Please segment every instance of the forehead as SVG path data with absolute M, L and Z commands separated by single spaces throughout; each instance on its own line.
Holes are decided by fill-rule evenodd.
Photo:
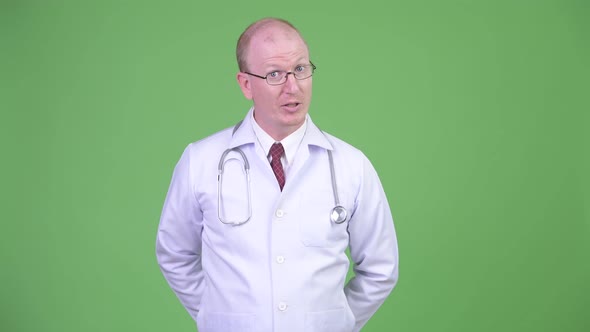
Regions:
M 249 48 L 249 52 L 248 62 L 253 65 L 259 65 L 276 61 L 301 61 L 301 58 L 308 58 L 308 52 L 307 46 L 297 31 L 283 25 L 275 24 L 264 27 L 255 33 L 252 37 Z

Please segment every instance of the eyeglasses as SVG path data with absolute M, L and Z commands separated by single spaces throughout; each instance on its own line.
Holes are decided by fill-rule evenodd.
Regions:
M 274 71 L 270 73 L 265 76 L 256 75 L 249 72 L 243 72 L 249 75 L 266 80 L 269 85 L 279 85 L 284 84 L 287 80 L 289 74 L 292 74 L 296 79 L 301 80 L 307 79 L 313 75 L 316 66 L 310 61 L 310 65 L 298 65 L 294 70 L 289 72 L 283 71 Z

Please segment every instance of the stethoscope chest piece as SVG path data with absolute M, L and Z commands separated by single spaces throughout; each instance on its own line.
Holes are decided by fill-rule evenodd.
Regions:
M 330 216 L 331 221 L 332 221 L 337 224 L 340 224 L 346 221 L 347 217 L 347 210 L 343 207 L 339 205 L 338 205 L 333 208 L 331 213 Z

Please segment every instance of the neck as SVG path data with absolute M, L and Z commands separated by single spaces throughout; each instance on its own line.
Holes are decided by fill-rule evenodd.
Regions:
M 281 141 L 285 138 L 290 135 L 298 129 L 303 125 L 303 123 L 298 125 L 288 126 L 277 128 L 270 126 L 268 126 L 264 123 L 258 120 L 254 113 L 254 119 L 260 128 L 276 141 Z

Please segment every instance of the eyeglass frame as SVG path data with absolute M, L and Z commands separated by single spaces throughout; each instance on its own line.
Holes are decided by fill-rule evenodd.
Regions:
M 270 73 L 269 72 L 266 76 L 262 76 L 258 75 L 248 72 L 244 71 L 243 73 L 262 79 L 264 79 L 268 85 L 275 86 L 281 85 L 286 83 L 288 79 L 288 75 L 291 74 L 293 75 L 295 79 L 300 80 L 304 80 L 309 78 L 312 77 L 314 72 L 317 68 L 310 60 L 309 62 L 310 64 L 312 69 L 311 74 L 310 76 L 303 78 L 297 78 L 297 77 L 296 73 L 292 71 L 286 72 L 284 78 L 286 79 L 281 83 L 273 84 L 269 83 L 268 79 L 267 78 L 270 74 L 278 71 L 274 71 Z

